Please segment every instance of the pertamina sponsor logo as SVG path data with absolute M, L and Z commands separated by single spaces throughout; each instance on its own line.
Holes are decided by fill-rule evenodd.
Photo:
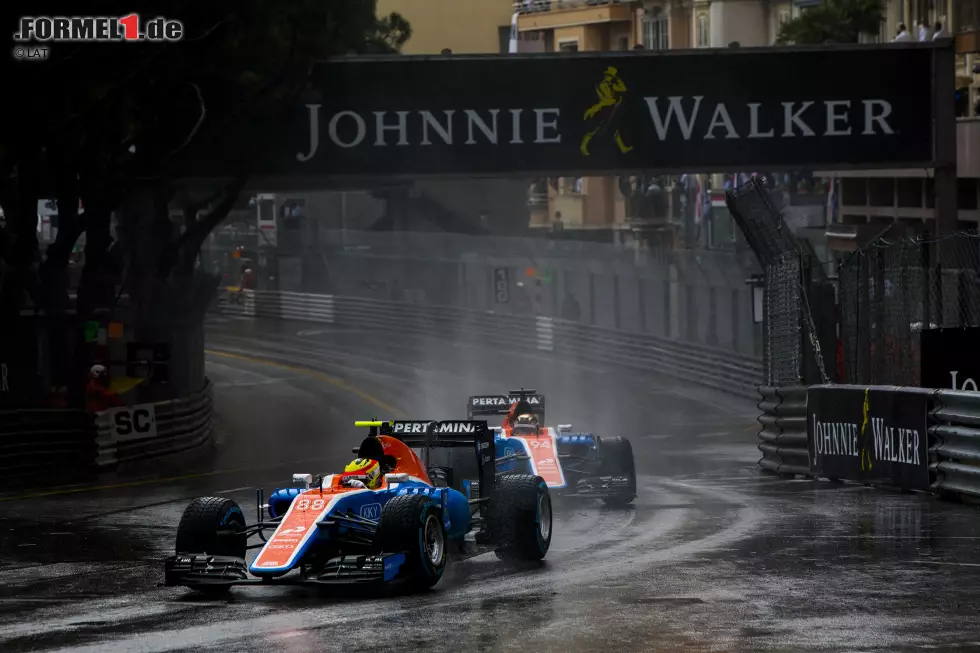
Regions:
M 403 422 L 397 421 L 393 423 L 392 432 L 396 434 L 423 434 L 427 433 L 440 434 L 458 433 L 469 434 L 475 433 L 479 430 L 480 422 L 458 421 L 446 421 L 442 422 L 428 421 L 416 421 L 418 422 L 407 421 Z
M 517 403 L 521 398 L 517 397 L 490 396 L 485 396 L 481 397 L 471 397 L 471 406 L 504 407 Z M 537 396 L 529 396 L 524 398 L 529 405 L 540 405 L 541 401 L 541 397 Z

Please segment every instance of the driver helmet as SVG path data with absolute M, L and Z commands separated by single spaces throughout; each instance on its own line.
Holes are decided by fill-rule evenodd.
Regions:
M 108 371 L 106 367 L 100 364 L 94 364 L 89 371 L 89 377 L 90 381 L 103 385 L 108 385 Z
M 536 435 L 538 430 L 538 419 L 532 414 L 527 413 L 517 416 L 514 423 L 513 430 L 515 435 Z
M 382 479 L 381 467 L 377 460 L 365 458 L 357 458 L 348 464 L 345 468 L 342 478 L 343 483 L 348 486 L 365 487 L 369 489 L 376 489 L 381 485 Z

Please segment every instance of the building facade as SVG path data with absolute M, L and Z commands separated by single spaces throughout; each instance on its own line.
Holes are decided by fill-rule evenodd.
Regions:
M 975 228 L 980 222 L 980 93 L 976 72 L 980 59 L 980 0 L 887 0 L 886 17 L 879 36 L 868 40 L 884 42 L 894 39 L 903 23 L 907 27 L 911 40 L 932 39 L 937 22 L 944 31 L 939 35 L 953 37 L 956 50 L 956 80 L 958 207 L 961 228 Z M 824 232 L 829 249 L 841 252 L 853 251 L 878 236 L 901 237 L 934 232 L 935 209 L 932 185 L 932 170 L 905 170 L 852 171 L 832 173 L 816 171 L 817 175 L 835 179 L 836 192 Z

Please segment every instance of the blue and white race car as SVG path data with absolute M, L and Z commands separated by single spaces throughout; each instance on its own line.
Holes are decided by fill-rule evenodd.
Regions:
M 374 421 L 355 424 L 372 429 L 357 451 L 359 461 L 377 463 L 378 478 L 352 477 L 350 473 L 325 475 L 295 474 L 293 480 L 303 486 L 275 490 L 265 505 L 259 490 L 259 520 L 248 526 L 239 504 L 229 499 L 213 497 L 196 498 L 185 510 L 176 531 L 176 554 L 165 561 L 165 584 L 207 591 L 226 591 L 233 585 L 305 582 L 323 584 L 378 582 L 403 584 L 415 590 L 434 586 L 442 576 L 449 556 L 464 558 L 494 550 L 500 558 L 524 561 L 542 560 L 550 547 L 552 532 L 551 499 L 546 482 L 539 476 L 520 473 L 495 474 L 494 438 L 485 421 Z M 444 447 L 467 453 L 477 473 L 472 483 L 465 483 L 459 491 L 450 487 L 453 469 L 428 467 L 431 449 Z M 247 549 L 262 549 L 250 564 L 246 563 Z M 247 544 L 252 535 L 261 538 L 261 543 Z
M 570 424 L 562 424 L 554 428 L 545 426 L 545 397 L 534 390 L 514 390 L 505 395 L 485 395 L 468 397 L 468 419 L 498 415 L 503 416 L 501 425 L 494 428 L 497 474 L 531 474 L 543 478 L 551 491 L 560 497 L 597 498 L 612 506 L 626 506 L 637 497 L 635 464 L 630 440 L 622 437 L 599 437 L 592 433 L 572 433 Z M 454 455 L 452 459 L 458 477 L 465 478 L 475 476 L 477 471 L 471 462 Z

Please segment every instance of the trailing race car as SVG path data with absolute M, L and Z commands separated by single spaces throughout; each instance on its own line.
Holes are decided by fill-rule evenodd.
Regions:
M 434 586 L 443 574 L 449 554 L 462 559 L 494 550 L 500 558 L 530 562 L 545 558 L 552 538 L 551 501 L 547 485 L 541 477 L 522 473 L 494 474 L 494 438 L 485 421 L 447 422 L 397 421 L 354 423 L 371 430 L 344 473 L 319 476 L 315 481 L 310 474 L 295 474 L 292 479 L 304 486 L 274 490 L 266 505 L 258 489 L 258 523 L 247 525 L 240 506 L 232 500 L 215 497 L 197 498 L 185 509 L 177 530 L 175 555 L 165 561 L 165 585 L 222 592 L 234 585 L 303 582 L 324 584 L 378 582 L 404 584 L 415 590 Z M 464 484 L 465 493 L 452 488 L 453 469 L 427 467 L 431 449 L 444 447 L 467 453 L 477 473 L 473 483 Z M 246 550 L 262 548 L 250 565 L 246 565 Z M 247 544 L 251 536 L 261 537 L 263 543 Z M 422 460 L 413 448 L 421 449 Z
M 494 428 L 497 457 L 496 466 L 498 474 L 529 473 L 543 478 L 550 489 L 559 495 L 586 498 L 601 498 L 607 505 L 628 505 L 637 496 L 635 467 L 631 443 L 623 437 L 599 437 L 591 433 L 573 433 L 569 424 L 558 425 L 557 429 L 545 426 L 545 397 L 534 390 L 509 391 L 508 396 L 471 396 L 468 402 L 468 419 L 502 414 L 502 425 Z M 454 456 L 459 472 L 474 475 L 476 470 L 470 462 Z

